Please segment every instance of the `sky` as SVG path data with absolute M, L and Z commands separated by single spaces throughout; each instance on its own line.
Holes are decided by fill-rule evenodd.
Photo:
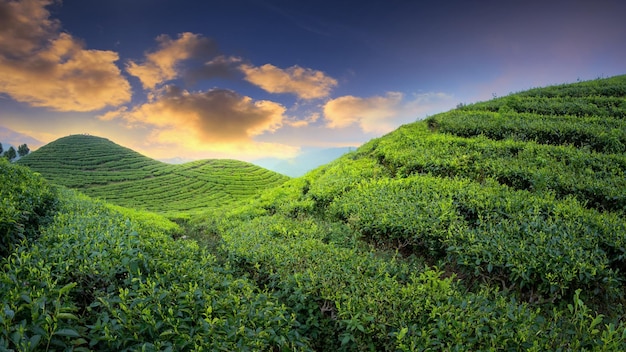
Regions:
M 274 0 L 224 0 L 202 1 L 178 0 L 0 0 L 0 142 L 18 145 L 27 142 L 32 149 L 71 134 L 99 135 L 158 160 L 191 160 L 211 158 L 229 158 L 249 161 L 266 157 L 291 158 L 306 150 L 355 146 L 385 134 L 405 124 L 454 108 L 457 104 L 481 101 L 540 86 L 626 74 L 626 0 L 382 0 L 378 1 Z

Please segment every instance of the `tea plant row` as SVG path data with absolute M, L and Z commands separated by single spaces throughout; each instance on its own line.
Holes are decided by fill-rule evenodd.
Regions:
M 489 179 L 493 179 L 516 190 L 524 190 L 542 194 L 547 193 L 554 194 L 558 199 L 573 196 L 588 207 L 597 209 L 622 212 L 626 210 L 626 157 L 622 154 L 603 154 L 569 146 L 554 146 L 513 140 L 495 141 L 484 137 L 468 138 L 430 132 L 423 123 L 404 126 L 382 138 L 371 141 L 359 149 L 353 158 L 372 158 L 387 171 L 388 176 L 405 177 L 417 174 L 427 174 L 440 177 L 461 177 L 471 179 L 479 183 Z
M 54 183 L 78 189 L 88 195 L 105 199 L 116 204 L 169 213 L 194 210 L 226 204 L 236 200 L 251 196 L 260 190 L 278 185 L 289 178 L 245 162 L 230 160 L 202 160 L 179 165 L 170 165 L 153 160 L 133 151 L 115 144 L 103 138 L 79 135 L 62 138 L 43 147 L 26 158 L 21 159 L 20 163 L 30 167 Z
M 626 120 L 616 120 L 599 117 L 586 117 L 582 118 L 569 116 L 557 117 L 532 114 L 527 114 L 475 111 L 454 110 L 447 113 L 437 115 L 428 119 L 429 126 L 437 131 L 464 137 L 484 136 L 496 140 L 510 139 L 522 141 L 535 141 L 542 144 L 557 145 L 570 145 L 580 148 L 587 148 L 597 152 L 623 154 L 626 150 Z
M 179 227 L 161 217 L 111 206 L 65 191 L 61 195 L 59 211 L 37 240 L 22 241 L 2 263 L 0 274 L 0 349 L 25 351 L 52 350 L 97 351 L 126 350 L 229 350 L 251 351 L 280 349 L 287 350 L 310 350 L 308 339 L 302 335 L 294 314 L 273 295 L 261 290 L 251 281 L 235 277 L 230 270 L 217 264 L 214 257 L 191 241 L 174 241 L 171 236 Z

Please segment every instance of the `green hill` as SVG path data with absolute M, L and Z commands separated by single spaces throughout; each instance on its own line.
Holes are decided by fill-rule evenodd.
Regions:
M 302 311 L 301 319 L 315 320 L 317 350 L 489 350 L 579 350 L 603 347 L 607 350 L 623 350 L 624 340 L 613 346 L 607 336 L 626 336 L 623 324 L 626 274 L 626 75 L 607 79 L 536 89 L 481 103 L 469 105 L 404 126 L 324 166 L 265 193 L 255 203 L 232 208 L 231 212 L 208 213 L 201 221 L 207 233 L 218 234 L 230 258 L 237 258 L 259 283 L 287 295 L 299 308 L 304 300 L 312 305 Z M 317 318 L 307 317 L 314 305 L 320 306 Z
M 626 351 L 626 75 L 612 78 L 536 89 L 462 107 L 402 127 L 298 178 L 291 179 L 254 197 L 198 209 L 180 226 L 154 214 L 113 206 L 60 189 L 52 189 L 36 175 L 0 159 L 3 174 L 0 231 L 8 247 L 0 261 L 0 350 L 72 349 L 89 350 L 428 351 Z M 144 182 L 146 194 L 162 186 L 150 181 L 169 175 L 202 174 L 209 161 L 180 166 L 152 164 L 143 165 L 147 170 L 175 169 L 164 174 L 97 183 L 95 188 Z M 124 166 L 87 168 L 80 173 L 118 173 Z
M 166 164 L 146 157 L 130 149 L 118 145 L 107 139 L 88 135 L 71 135 L 52 142 L 23 158 L 18 163 L 29 167 L 54 183 L 76 189 L 90 196 L 100 198 L 123 206 L 161 212 L 186 212 L 208 207 L 220 206 L 252 195 L 263 189 L 273 187 L 287 181 L 287 177 L 256 166 L 252 164 L 233 160 L 202 160 L 179 165 Z

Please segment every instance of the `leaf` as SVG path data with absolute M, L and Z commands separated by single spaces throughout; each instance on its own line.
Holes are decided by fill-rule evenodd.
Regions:
M 11 309 L 10 309 L 8 305 L 5 305 L 4 310 L 5 315 L 10 319 L 13 319 L 15 312 Z
M 341 345 L 345 345 L 348 344 L 351 340 L 351 335 L 349 334 L 345 334 L 341 340 Z
M 30 339 L 30 345 L 29 347 L 34 350 L 37 346 L 41 340 L 42 335 L 33 335 Z
M 79 318 L 75 315 L 70 313 L 66 313 L 60 312 L 62 313 L 58 313 L 57 316 L 58 319 L 66 319 L 79 320 Z
M 81 337 L 81 336 L 76 330 L 67 328 L 65 329 L 61 329 L 55 332 L 54 335 L 69 337 Z
M 596 331 L 598 330 L 594 330 L 595 327 L 602 322 L 603 316 L 602 314 L 601 314 L 594 318 L 589 327 L 590 330 Z M 592 333 L 593 335 L 593 332 Z
M 26 302 L 26 303 L 31 304 L 32 302 L 31 298 L 26 294 L 22 294 L 21 293 L 20 298 Z
M 403 327 L 399 333 L 398 332 L 397 338 L 398 340 L 402 340 L 406 335 L 408 331 L 408 329 L 407 327 Z
M 78 284 L 74 283 L 76 282 L 72 282 L 66 285 L 62 288 L 61 288 L 59 292 L 59 296 L 60 296 L 67 293 Z
M 73 345 L 76 346 L 84 344 L 86 344 L 89 342 L 83 338 L 79 338 L 73 341 L 72 342 Z

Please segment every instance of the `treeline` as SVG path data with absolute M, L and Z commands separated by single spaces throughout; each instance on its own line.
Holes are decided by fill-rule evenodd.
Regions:
M 22 157 L 29 154 L 30 150 L 26 143 L 19 146 L 17 150 L 12 146 L 10 146 L 5 152 L 2 145 L 2 143 L 0 143 L 0 156 L 1 156 L 11 161 L 15 159 L 19 156 L 20 157 Z

